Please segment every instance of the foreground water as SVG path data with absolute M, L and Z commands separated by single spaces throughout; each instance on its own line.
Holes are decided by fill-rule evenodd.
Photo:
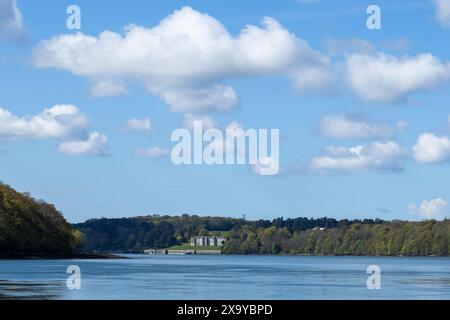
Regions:
M 405 258 L 383 257 L 309 257 L 271 256 L 155 256 L 133 255 L 129 259 L 111 260 L 64 260 L 0 261 L 0 298 L 67 299 L 182 299 L 197 300 L 220 299 L 428 299 L 450 299 L 450 258 Z M 381 270 L 381 290 L 371 290 L 367 289 L 367 268 L 371 265 L 378 265 Z M 66 281 L 69 276 L 66 272 L 69 265 L 78 265 L 81 271 L 81 290 L 68 290 Z

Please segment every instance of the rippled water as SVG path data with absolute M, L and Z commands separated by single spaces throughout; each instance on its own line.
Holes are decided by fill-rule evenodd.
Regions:
M 158 256 L 130 255 L 130 259 L 110 260 L 45 260 L 23 261 L 0 261 L 0 298 L 65 299 L 190 299 L 196 300 L 219 299 L 450 299 L 450 258 L 405 258 L 383 257 L 316 257 L 266 256 Z M 81 270 L 81 290 L 69 290 L 66 285 L 67 276 L 66 271 L 69 265 L 78 265 Z M 368 290 L 366 283 L 369 276 L 366 272 L 368 265 L 378 265 L 381 269 L 381 290 Z

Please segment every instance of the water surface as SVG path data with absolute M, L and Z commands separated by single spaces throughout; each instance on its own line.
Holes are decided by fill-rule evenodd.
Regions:
M 213 299 L 420 299 L 450 299 L 450 258 L 350 257 L 267 256 L 202 256 L 198 255 L 176 256 L 163 256 L 129 255 L 131 259 L 109 260 L 44 260 L 22 261 L 0 261 L 0 298 L 65 299 L 136 299 L 140 300 L 155 299 L 171 300 L 176 299 L 204 300 Z M 69 265 L 78 265 L 81 270 L 81 290 L 69 290 L 66 285 L 67 277 L 66 270 Z M 381 290 L 368 290 L 366 283 L 369 276 L 366 271 L 369 265 L 378 265 L 381 269 Z

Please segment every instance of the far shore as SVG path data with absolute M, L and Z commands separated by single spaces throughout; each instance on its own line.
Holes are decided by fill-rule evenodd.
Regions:
M 362 255 L 340 254 L 290 254 L 286 253 L 274 254 L 256 254 L 252 253 L 244 254 L 233 254 L 219 253 L 215 252 L 215 254 L 203 254 L 206 255 L 210 255 L 233 256 L 251 256 L 274 257 L 355 257 L 376 258 L 381 257 L 404 258 L 434 258 L 438 257 L 443 258 L 450 258 L 450 255 L 375 255 Z M 200 250 L 181 250 L 165 249 L 161 249 L 168 252 L 164 254 L 160 254 L 136 253 L 139 255 L 162 256 L 179 255 L 202 255 Z M 215 251 L 213 250 L 203 250 L 206 251 Z M 194 251 L 198 251 L 195 254 Z
M 55 255 L 47 255 L 43 254 L 29 255 L 22 255 L 4 256 L 0 256 L 0 261 L 3 260 L 95 260 L 118 259 L 129 259 L 119 254 L 108 254 L 100 253 L 86 252 L 84 253 L 67 254 Z
M 214 253 L 210 252 L 204 253 L 200 252 L 192 253 L 187 250 L 167 250 L 169 253 L 160 254 L 134 253 L 137 255 L 160 256 L 183 255 L 187 254 L 188 255 L 194 254 L 195 255 L 209 255 L 216 256 L 214 255 L 231 256 L 245 256 L 280 257 L 358 257 L 375 258 L 379 257 L 404 258 L 434 258 L 438 257 L 443 258 L 450 258 L 450 256 L 436 255 L 420 256 L 422 255 L 345 255 L 337 255 L 315 254 L 236 254 L 222 254 L 215 252 Z M 28 255 L 0 256 L 0 261 L 11 260 L 97 260 L 132 259 L 129 255 L 130 253 L 123 252 L 121 253 L 106 253 L 84 252 L 68 255 L 64 254 L 60 255 L 43 255 L 45 254 Z

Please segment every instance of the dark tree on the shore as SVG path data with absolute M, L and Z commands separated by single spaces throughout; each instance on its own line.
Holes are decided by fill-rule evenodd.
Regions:
M 73 229 L 66 221 L 62 215 L 53 205 L 33 199 L 30 195 L 17 192 L 5 184 L 0 184 L 0 257 L 52 256 L 72 254 L 76 248 L 82 246 L 83 236 L 79 231 Z

